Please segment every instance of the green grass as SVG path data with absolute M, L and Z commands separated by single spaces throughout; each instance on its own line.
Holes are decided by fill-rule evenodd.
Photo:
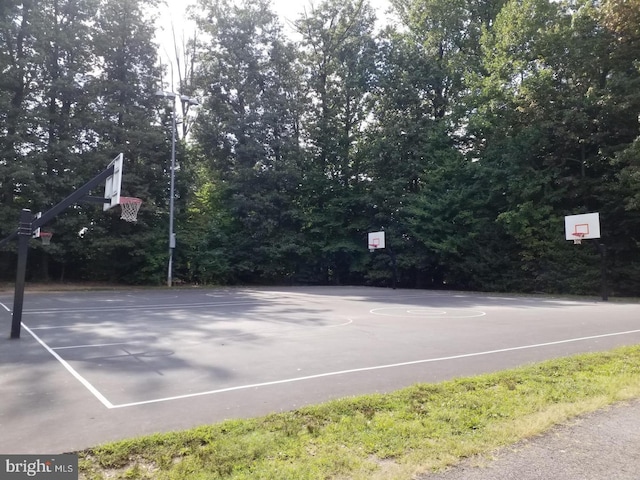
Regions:
M 416 473 L 444 468 L 466 457 L 487 452 L 542 432 L 551 426 L 579 414 L 591 411 L 617 401 L 640 397 L 640 346 L 620 348 L 611 352 L 575 356 L 497 373 L 433 384 L 421 384 L 392 393 L 349 398 L 288 412 L 247 420 L 228 421 L 177 433 L 159 434 L 110 444 L 80 452 L 80 479 L 266 479 L 290 480 L 319 479 L 408 479 Z

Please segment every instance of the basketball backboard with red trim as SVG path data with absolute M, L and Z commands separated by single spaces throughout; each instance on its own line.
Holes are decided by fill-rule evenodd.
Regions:
M 385 248 L 385 231 L 380 231 L 378 232 L 372 232 L 368 233 L 368 249 L 372 250 Z
M 595 239 L 600 238 L 600 226 L 599 213 L 593 213 L 565 216 L 565 236 L 566 240 L 587 239 Z

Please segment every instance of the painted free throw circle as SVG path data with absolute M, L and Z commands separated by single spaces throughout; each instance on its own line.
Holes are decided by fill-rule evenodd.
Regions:
M 472 318 L 485 316 L 487 312 L 476 310 L 454 308 L 445 310 L 441 309 L 424 307 L 412 308 L 407 309 L 406 307 L 383 307 L 370 310 L 371 314 L 384 316 L 409 318 L 416 317 L 439 318 Z

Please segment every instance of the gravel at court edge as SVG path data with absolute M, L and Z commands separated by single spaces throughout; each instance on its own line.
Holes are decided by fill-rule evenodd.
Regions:
M 640 399 L 622 403 L 578 417 L 556 427 L 541 435 L 501 449 L 489 457 L 468 459 L 444 472 L 436 474 L 425 474 L 418 476 L 416 480 L 634 480 L 640 479 Z

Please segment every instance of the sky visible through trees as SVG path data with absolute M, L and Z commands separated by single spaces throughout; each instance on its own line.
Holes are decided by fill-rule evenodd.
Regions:
M 189 17 L 188 8 L 196 6 L 196 2 L 192 0 L 163 0 L 157 7 L 158 17 L 155 40 L 159 45 L 159 54 L 165 64 L 175 64 L 176 48 L 176 42 L 181 53 L 181 44 L 190 38 L 196 30 L 196 25 Z M 279 16 L 287 35 L 297 36 L 292 24 L 304 11 L 309 11 L 320 3 L 301 0 L 272 0 L 273 11 Z M 370 3 L 375 10 L 378 18 L 378 26 L 383 26 L 396 21 L 391 5 L 390 0 L 370 0 Z

